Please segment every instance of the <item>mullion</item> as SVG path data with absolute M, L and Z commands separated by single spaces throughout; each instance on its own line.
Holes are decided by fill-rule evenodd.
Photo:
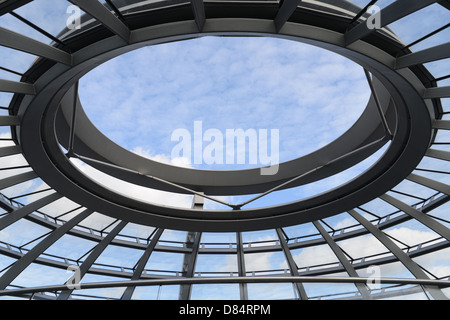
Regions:
M 65 43 L 60 40 L 49 33 L 23 17 L 12 11 L 9 13 L 14 17 L 31 27 L 45 36 L 50 39 L 59 44 L 63 46 L 65 46 Z
M 23 74 L 13 70 L 3 67 L 0 66 L 0 70 L 1 70 L 11 73 L 15 74 L 19 76 L 23 76 Z
M 18 166 L 12 167 L 0 168 L 0 171 L 12 170 L 21 169 L 30 168 L 30 165 L 25 165 L 23 166 Z
M 450 26 L 450 23 L 448 23 L 448 24 L 440 28 L 439 28 L 428 34 L 406 46 L 402 48 L 402 50 L 406 49 L 417 44 L 417 43 L 421 42 L 434 35 L 444 30 Z
M 35 191 L 30 193 L 17 196 L 10 198 L 10 200 L 14 200 L 20 198 L 41 193 L 52 190 L 52 188 L 48 188 L 46 189 Z

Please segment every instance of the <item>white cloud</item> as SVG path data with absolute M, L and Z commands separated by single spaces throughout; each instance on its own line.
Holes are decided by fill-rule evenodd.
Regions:
M 192 168 L 191 160 L 185 157 L 180 157 L 172 158 L 168 155 L 164 154 L 151 155 L 151 152 L 148 150 L 146 150 L 142 147 L 136 147 L 131 151 L 141 156 L 149 159 L 155 161 L 163 163 L 180 167 L 188 168 Z

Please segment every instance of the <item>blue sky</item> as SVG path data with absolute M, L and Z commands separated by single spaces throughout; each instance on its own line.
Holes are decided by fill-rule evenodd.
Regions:
M 80 83 L 80 96 L 88 116 L 107 136 L 128 149 L 150 158 L 175 165 L 194 166 L 185 161 L 169 158 L 174 144 L 170 139 L 171 133 L 178 128 L 192 129 L 194 120 L 202 120 L 205 128 L 216 128 L 223 132 L 227 129 L 280 129 L 280 160 L 284 161 L 306 154 L 331 141 L 350 127 L 362 112 L 370 93 L 361 67 L 339 56 L 317 48 L 285 40 L 264 38 L 228 38 L 206 37 L 205 38 L 144 48 L 115 59 L 99 67 L 84 77 Z M 406 44 L 450 22 L 450 14 L 437 3 L 390 26 Z M 63 0 L 35 0 L 17 12 L 56 36 L 67 19 L 66 9 L 69 3 Z M 281 203 L 320 192 L 343 183 L 360 172 L 376 159 L 377 154 L 365 164 L 315 184 L 273 194 L 252 205 L 256 206 Z M 16 279 L 15 284 L 30 285 L 61 283 L 70 275 L 65 271 L 34 265 Z M 0 232 L 0 240 L 20 246 L 49 231 L 25 221 L 21 221 Z M 411 245 L 432 239 L 437 236 L 421 224 L 412 222 L 399 225 L 386 231 L 403 242 Z M 65 236 L 45 253 L 77 259 L 95 245 L 89 241 Z M 154 192 L 134 187 L 129 189 L 130 195 L 148 201 L 190 208 L 192 197 Z M 354 258 L 385 251 L 384 247 L 370 235 L 338 243 Z M 21 72 L 25 72 L 36 57 L 10 49 L 0 48 L 0 65 Z M 328 247 L 298 249 L 292 253 L 300 268 L 304 261 L 313 264 L 336 262 Z M 285 269 L 285 258 L 277 253 L 246 256 L 248 270 Z M 438 276 L 450 275 L 449 250 L 443 250 L 416 260 Z M 140 252 L 111 247 L 99 259 L 99 263 L 123 264 L 132 265 L 140 257 Z M 234 256 L 224 256 L 215 260 L 203 255 L 197 269 L 201 271 L 237 271 L 237 263 Z M 151 269 L 164 269 L 179 271 L 181 267 L 181 255 L 154 254 L 147 267 Z M 50 41 L 15 19 L 7 15 L 0 17 L 0 26 L 15 30 L 46 43 Z M 253 285 L 248 287 L 251 296 L 261 298 L 267 291 L 284 298 L 294 295 L 286 286 L 270 285 Z M 197 286 L 193 297 L 213 297 L 227 291 L 238 299 L 237 286 L 213 286 L 208 289 Z M 25 184 L 1 191 L 9 196 L 46 188 L 40 178 Z M 139 297 L 177 297 L 178 287 L 165 287 L 160 293 L 156 288 L 136 290 Z M 81 164 L 79 168 L 101 182 L 123 192 L 124 185 Z M 334 228 L 349 227 L 356 223 L 348 214 L 344 213 L 324 220 Z M 235 233 L 205 233 L 201 241 L 224 243 L 235 242 Z M 450 34 L 448 29 L 412 48 L 417 51 L 449 40 Z M 243 232 L 244 242 L 276 239 L 273 231 Z M 411 182 L 403 182 L 397 189 L 426 197 L 430 196 L 430 190 Z M 113 220 L 97 213 L 81 224 L 100 230 Z M 286 228 L 286 232 L 292 237 L 317 233 L 311 223 Z M 362 207 L 380 215 L 392 212 L 392 207 L 380 200 L 375 200 Z M 437 76 L 450 74 L 450 65 L 447 60 L 427 64 L 431 72 Z M 399 264 L 383 266 L 382 276 L 411 276 Z M 123 233 L 147 238 L 153 228 L 129 225 Z M 49 205 L 44 211 L 53 216 L 74 205 L 69 200 Z M 22 156 L 0 158 L 0 166 L 5 167 L 25 163 Z M 446 169 L 446 163 L 425 157 L 420 167 Z M 162 239 L 184 241 L 186 233 L 167 229 Z M 449 204 L 432 211 L 433 215 L 448 219 Z M 448 176 L 421 172 L 421 174 L 449 184 Z M 0 106 L 8 106 L 12 95 L 0 92 Z M 318 286 L 308 285 L 308 293 L 324 293 L 328 289 Z M 18 76 L 0 70 L 0 78 L 18 81 Z M 0 256 L 0 270 L 14 261 L 9 258 Z M 439 141 L 450 141 L 450 133 L 441 131 L 438 136 Z M 42 193 L 33 197 L 20 198 L 25 204 L 46 194 Z M 380 0 L 377 4 L 382 8 L 395 1 Z M 105 278 L 90 276 L 83 281 L 100 281 Z M 207 201 L 207 208 L 226 209 Z M 449 99 L 443 99 L 444 109 L 450 111 Z M 397 196 L 411 205 L 415 199 Z M 201 167 L 228 170 L 229 166 Z M 2 130 L 1 137 L 9 137 L 8 130 Z M 352 1 L 363 6 L 369 1 Z M 120 292 L 110 291 L 111 296 L 120 296 Z M 439 85 L 449 85 L 449 80 L 444 80 Z M 3 177 L 14 173 L 1 171 Z M 225 199 L 238 202 L 238 197 Z M 446 146 L 438 146 L 445 151 Z
M 187 129 L 193 134 L 194 121 L 202 121 L 204 129 L 215 128 L 224 133 L 226 129 L 280 129 L 280 161 L 286 161 L 308 153 L 330 142 L 353 124 L 361 113 L 370 94 L 365 82 L 362 68 L 346 59 L 314 47 L 279 39 L 263 38 L 230 38 L 206 37 L 198 39 L 149 47 L 129 53 L 104 64 L 85 76 L 80 83 L 80 97 L 87 113 L 98 127 L 117 143 L 131 150 L 143 150 L 152 156 L 163 154 L 170 157 L 172 148 L 177 144 L 170 140 L 172 132 L 179 128 Z M 214 166 L 194 166 L 214 170 Z
M 212 127 L 225 135 L 226 129 L 263 129 L 280 131 L 279 158 L 281 162 L 307 154 L 331 142 L 350 127 L 361 114 L 370 95 L 362 68 L 349 60 L 324 50 L 300 43 L 274 38 L 228 38 L 206 37 L 198 39 L 149 47 L 132 52 L 103 64 L 80 80 L 80 97 L 87 114 L 101 131 L 125 148 L 155 160 L 202 169 L 234 170 L 251 167 L 248 160 L 242 165 L 233 164 L 217 165 L 195 165 L 191 159 L 183 160 L 171 158 L 171 151 L 178 143 L 171 140 L 172 132 L 181 128 L 188 130 L 194 138 L 194 121 L 202 121 L 204 132 Z M 254 202 L 260 205 L 286 202 L 288 192 Z M 291 199 L 299 196 L 299 191 L 290 190 Z M 231 201 L 240 201 L 236 196 Z M 208 201 L 207 205 L 218 206 Z M 310 193 L 303 191 L 304 196 Z

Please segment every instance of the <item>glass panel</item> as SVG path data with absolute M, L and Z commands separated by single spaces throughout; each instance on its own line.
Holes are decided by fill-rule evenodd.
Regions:
M 0 62 L 0 66 L 23 74 L 27 71 L 32 64 L 37 58 L 37 56 L 16 50 L 5 47 L 0 46 L 0 56 L 3 58 Z M 3 101 L 0 98 L 0 104 L 3 106 L 8 106 L 10 102 Z
M 182 271 L 183 260 L 184 258 L 184 254 L 172 253 L 154 251 L 151 255 L 147 263 L 145 268 L 147 273 L 151 274 L 156 272 L 159 274 L 174 275 L 178 272 Z
M 132 299 L 141 300 L 178 300 L 180 288 L 180 286 L 176 285 L 171 285 L 167 286 L 156 286 L 140 287 L 136 287 L 135 291 L 133 295 Z
M 322 238 L 321 237 L 317 230 L 313 225 L 312 223 L 306 223 L 304 224 L 286 227 L 283 228 L 284 231 L 289 238 L 290 240 L 287 242 L 294 242 L 310 240 L 318 238 Z
M 450 130 L 438 130 L 437 133 L 436 137 L 435 142 L 432 146 L 433 149 L 441 150 L 450 152 Z
M 297 298 L 294 287 L 291 283 L 272 283 L 262 284 L 256 283 L 258 284 L 248 284 L 247 286 L 248 290 L 248 294 L 249 300 L 276 300 L 293 299 Z
M 447 280 L 450 275 L 450 248 L 446 248 L 441 250 L 414 258 L 412 259 L 427 270 L 433 275 L 437 278 Z
M 296 263 L 298 268 L 300 269 L 299 272 L 322 269 L 327 268 L 338 265 L 338 260 L 328 245 L 319 245 L 317 246 L 309 247 L 301 249 L 295 249 L 291 251 L 293 258 Z
M 391 239 L 401 248 L 405 248 L 405 245 L 412 247 L 419 244 L 431 241 L 435 239 L 440 237 L 440 236 L 422 224 L 415 220 L 410 220 L 410 221 L 391 227 L 387 229 L 383 230 L 386 234 L 392 237 Z
M 197 284 L 192 286 L 192 291 L 190 299 L 193 300 L 240 300 L 239 284 Z
M 74 290 L 72 294 L 76 297 L 87 299 L 94 299 L 96 300 L 100 298 L 119 299 L 122 295 L 126 287 L 120 287 L 116 288 L 108 288 L 92 289 L 88 289 Z M 82 278 L 81 283 L 107 282 L 120 281 L 124 280 L 121 278 L 91 274 L 87 274 Z M 71 276 L 70 272 L 68 270 L 69 276 Z
M 335 230 L 345 229 L 343 230 L 346 231 L 350 231 L 354 229 L 358 229 L 361 228 L 358 222 L 352 217 L 347 213 L 343 213 L 338 215 L 336 215 L 322 220 Z M 327 229 L 326 225 L 322 224 L 328 231 L 329 228 Z
M 9 14 L 4 15 L 0 16 L 0 26 L 7 29 L 23 35 L 27 37 L 31 38 L 40 42 L 47 43 L 49 42 L 47 37 L 30 26 L 13 16 Z
M 447 24 L 449 21 L 448 11 L 440 5 L 436 3 L 426 7 L 399 20 L 389 25 L 389 26 L 406 45 L 408 45 Z M 445 33 L 437 35 L 435 41 L 440 41 L 439 44 L 447 42 L 448 38 L 445 38 Z M 416 51 L 427 48 L 424 44 L 420 43 L 414 46 L 414 51 Z M 427 45 L 431 45 L 429 41 Z
M 382 217 L 393 213 L 397 211 L 398 211 L 398 209 L 384 201 L 378 198 L 375 199 L 359 207 L 360 209 L 361 207 L 361 211 L 358 210 L 357 211 L 362 213 L 363 215 L 368 214 L 374 214 L 375 216 L 367 216 L 365 217 L 369 220 L 373 220 L 376 216 L 380 217 Z M 363 209 L 365 211 L 361 212 Z
M 388 192 L 389 195 L 394 197 L 403 202 L 407 203 L 408 205 L 412 205 L 422 201 L 422 199 L 428 199 L 437 193 L 436 191 L 421 185 L 408 180 L 405 180 L 392 189 L 394 192 Z M 405 194 L 395 193 L 400 192 Z M 420 197 L 421 199 L 416 199 Z
M 288 269 L 284 254 L 283 252 L 268 252 L 264 253 L 246 253 L 244 256 L 245 264 L 245 268 L 248 275 L 253 274 L 257 275 L 285 273 Z
M 35 0 L 15 10 L 17 14 L 26 19 L 52 35 L 56 36 L 66 27 L 67 21 L 72 13 L 69 7 L 74 6 L 70 2 L 63 0 L 53 0 L 50 2 L 46 0 Z M 47 37 L 43 42 L 49 43 L 51 42 Z
M 448 172 L 449 167 L 448 162 L 443 160 L 429 157 L 424 157 L 416 168 L 425 169 L 429 169 L 439 171 Z M 450 174 L 439 173 L 414 170 L 413 173 L 447 184 L 450 184 Z
M 107 227 L 117 219 L 112 218 L 96 212 L 94 212 L 80 223 L 79 226 L 84 227 L 79 229 L 85 231 L 89 231 L 89 230 L 85 228 L 91 228 L 95 230 L 102 230 Z
M 435 78 L 446 76 L 450 74 L 450 59 L 445 59 L 436 61 L 432 62 L 426 63 L 424 65 L 431 73 Z
M 187 231 L 169 230 L 164 230 L 164 231 L 159 239 L 160 242 L 173 241 L 184 243 L 186 242 L 186 238 L 188 234 L 188 232 Z M 166 245 L 170 245 L 172 244 L 166 243 L 160 243 Z
M 33 263 L 24 270 L 12 283 L 13 285 L 30 287 L 39 286 L 54 285 L 58 285 L 65 282 L 70 276 L 69 272 L 63 269 L 55 268 L 37 264 Z
M 402 263 L 398 262 L 393 262 L 395 263 L 391 263 L 380 265 L 372 265 L 366 268 L 358 269 L 357 268 L 357 272 L 360 277 L 364 277 L 373 278 L 374 280 L 378 277 L 385 278 L 406 278 L 413 279 L 415 278 L 406 268 Z M 391 284 L 374 283 L 372 284 L 376 285 L 380 288 L 392 286 Z
M 450 228 L 449 216 L 450 208 L 450 202 L 446 202 L 446 203 L 442 205 L 437 208 L 433 209 L 432 211 L 428 212 L 428 215 L 442 219 L 444 220 L 437 220 L 442 224 L 443 224 L 448 228 Z
M 62 198 L 57 200 L 47 205 L 40 209 L 38 210 L 41 212 L 52 217 L 55 217 L 64 213 L 71 210 L 78 208 L 80 205 L 68 199 L 69 198 Z M 32 201 L 36 201 L 38 199 L 34 198 L 37 197 L 41 198 L 48 194 L 49 194 L 55 191 L 51 191 L 40 193 L 36 195 L 30 196 Z
M 347 298 L 352 298 L 359 294 L 356 287 L 353 283 L 303 283 L 304 287 L 309 299 L 316 300 L 327 300 Z M 347 274 L 340 273 L 336 274 L 330 274 L 330 276 L 343 277 L 349 276 Z
M 7 270 L 5 270 L 4 269 L 10 266 L 17 261 L 17 260 L 4 255 L 0 255 L 0 271 L 2 270 L 4 270 L 4 271 L 0 273 L 0 276 L 4 274 L 3 273 Z M 0 239 L 0 245 L 1 247 L 5 247 L 6 245 L 2 244 Z
M 202 233 L 201 244 L 201 248 L 206 248 L 204 249 L 213 248 L 236 248 L 236 233 L 212 233 L 204 232 L 206 233 Z
M 258 246 L 265 246 L 276 245 L 277 243 L 278 237 L 275 231 L 276 230 L 262 230 L 264 231 L 243 232 L 242 234 L 242 238 L 244 245 L 244 247 L 249 246 L 253 247 Z
M 17 252 L 19 251 L 18 247 L 22 246 L 48 233 L 51 230 L 46 228 L 24 219 L 21 219 L 8 227 L 4 229 L 0 232 L 0 241 L 5 242 L 17 247 L 12 249 Z M 27 248 L 32 248 L 35 244 L 32 243 L 31 246 L 27 246 Z
M 336 242 L 353 260 L 357 260 L 361 258 L 372 256 L 371 259 L 379 258 L 386 255 L 391 256 L 386 247 L 373 236 L 370 234 L 356 237 Z
M 238 267 L 237 266 L 237 256 L 234 254 L 227 255 L 221 254 L 199 254 L 196 261 L 195 270 L 195 276 L 223 276 L 221 277 L 233 275 L 237 276 Z
M 117 246 L 113 245 L 109 245 L 102 253 L 99 257 L 95 262 L 96 265 L 104 264 L 115 268 L 99 266 L 99 268 L 103 268 L 115 270 L 120 272 L 120 267 L 125 268 L 125 272 L 132 274 L 134 267 L 142 256 L 143 250 L 134 249 L 130 248 Z
M 53 244 L 44 252 L 43 256 L 48 255 L 52 255 L 69 259 L 69 264 L 73 265 L 77 264 L 74 262 L 79 259 L 83 256 L 99 243 L 78 237 L 66 234 Z
M 136 237 L 140 239 L 139 241 L 141 242 L 147 239 L 151 236 L 155 229 L 154 227 L 146 226 L 133 223 L 129 223 L 121 230 L 120 235 L 124 236 L 124 239 L 131 240 L 131 238 L 126 238 L 129 237 Z

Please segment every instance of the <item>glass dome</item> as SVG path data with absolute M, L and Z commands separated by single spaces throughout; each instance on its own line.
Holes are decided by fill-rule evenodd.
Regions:
M 0 0 L 0 208 L 0 299 L 77 300 L 327 300 L 414 299 L 445 300 L 450 297 L 449 204 L 450 118 L 449 1 L 376 0 L 266 1 L 162 1 Z M 121 147 L 115 137 L 125 137 L 124 131 L 148 125 L 182 127 L 180 119 L 201 120 L 201 114 L 191 111 L 199 100 L 221 125 L 220 95 L 209 86 L 186 86 L 172 81 L 196 72 L 189 81 L 198 81 L 199 77 L 233 71 L 233 65 L 214 63 L 211 45 L 219 43 L 231 62 L 237 49 L 248 57 L 231 80 L 236 82 L 227 87 L 254 102 L 252 115 L 235 100 L 230 121 L 199 139 L 190 136 L 189 160 L 169 154 L 170 147 L 149 151 L 141 144 Z M 285 124 L 315 132 L 311 139 L 290 140 L 280 133 L 275 143 L 283 143 L 285 153 L 274 162 L 266 160 L 275 144 L 251 150 L 251 143 L 231 149 L 217 143 L 227 129 L 256 128 L 255 137 Z M 155 87 L 162 72 L 172 95 L 178 90 L 188 101 L 166 96 L 153 114 L 142 108 L 148 102 L 139 90 L 146 90 L 126 81 L 152 78 Z M 203 143 L 199 155 L 248 155 L 244 162 L 215 169 L 194 165 L 198 143 Z M 144 67 L 129 68 L 134 53 L 158 56 Z M 303 100 L 311 103 L 302 112 L 314 116 L 301 123 L 291 102 Z M 270 101 L 262 99 L 263 91 L 249 92 L 260 80 L 270 82 Z M 320 72 L 296 78 L 293 66 L 316 66 Z M 189 66 L 174 61 L 177 52 L 163 50 L 183 50 L 184 58 L 194 53 L 198 59 L 180 59 Z M 314 47 L 312 56 L 299 56 L 294 46 Z M 271 70 L 260 60 L 266 55 L 280 58 Z M 152 73 L 152 63 L 177 68 Z M 249 164 L 254 151 L 266 161 Z M 206 39 L 198 49 L 181 45 Z M 245 77 L 248 64 L 253 64 L 252 77 Z M 178 101 L 176 112 L 166 112 Z M 277 50 L 293 50 L 283 56 Z M 209 66 L 193 64 L 208 60 Z M 147 139 L 161 137 L 156 132 Z M 171 143 L 180 143 L 179 135 Z

